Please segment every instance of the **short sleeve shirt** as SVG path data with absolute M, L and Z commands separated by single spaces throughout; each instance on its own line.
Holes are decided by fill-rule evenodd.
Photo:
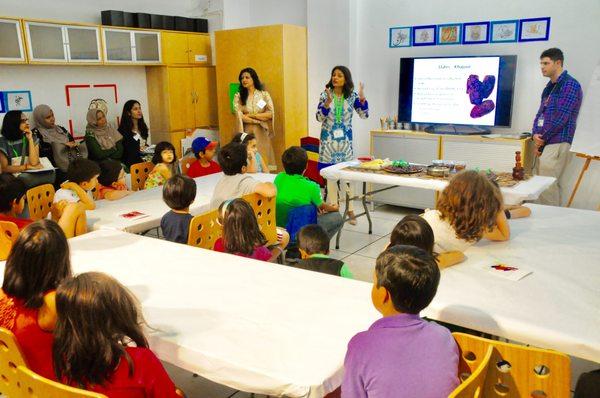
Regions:
M 10 164 L 12 158 L 22 156 L 23 152 L 23 139 L 12 141 L 7 140 L 4 136 L 0 136 L 0 151 L 6 156 Z M 39 139 L 34 135 L 33 139 L 35 145 L 39 145 Z M 28 147 L 28 141 L 27 144 Z M 29 155 L 25 154 L 27 156 Z
M 209 161 L 209 167 L 203 167 L 199 161 L 199 159 L 191 164 L 187 171 L 187 175 L 192 178 L 204 176 L 216 173 L 221 172 L 221 168 L 217 162 L 213 161 Z
M 434 249 L 437 253 L 440 253 L 452 251 L 459 251 L 463 252 L 476 242 L 470 242 L 460 238 L 456 234 L 456 232 L 450 223 L 446 220 L 442 220 L 439 210 L 426 210 L 422 216 L 430 225 L 434 233 L 435 242 Z
M 277 188 L 276 207 L 276 222 L 277 226 L 286 227 L 289 212 L 296 207 L 312 204 L 317 207 L 321 206 L 322 202 L 321 193 L 319 185 L 305 177 L 298 174 L 288 174 L 284 172 L 278 174 L 274 181 Z
M 225 200 L 237 198 L 249 194 L 254 193 L 257 185 L 261 182 L 256 180 L 251 176 L 247 174 L 236 174 L 234 175 L 224 175 L 219 181 L 216 186 L 210 204 L 210 208 L 213 209 L 218 208 Z
M 171 210 L 162 217 L 161 222 L 161 229 L 166 240 L 178 243 L 187 243 L 189 230 L 189 225 L 192 218 L 194 217 L 190 214 L 177 213 Z

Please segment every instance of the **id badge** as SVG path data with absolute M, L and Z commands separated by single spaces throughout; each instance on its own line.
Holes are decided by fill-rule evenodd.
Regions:
M 333 130 L 333 135 L 334 139 L 340 139 L 344 138 L 344 132 L 341 128 L 337 128 Z
M 261 109 L 262 110 L 266 105 L 267 104 L 265 100 L 264 102 L 264 99 L 262 99 L 257 103 L 257 107 Z
M 537 127 L 543 127 L 544 125 L 544 118 L 542 117 L 540 117 L 537 122 Z

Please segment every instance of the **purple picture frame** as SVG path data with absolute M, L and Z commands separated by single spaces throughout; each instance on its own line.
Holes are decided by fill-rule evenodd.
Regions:
M 489 43 L 490 39 L 490 21 L 482 21 L 480 22 L 476 22 L 464 23 L 462 29 L 462 44 L 466 45 L 475 44 L 484 44 Z M 468 40 L 467 33 L 469 27 L 473 27 L 476 26 L 486 26 L 486 32 L 485 36 L 479 40 Z

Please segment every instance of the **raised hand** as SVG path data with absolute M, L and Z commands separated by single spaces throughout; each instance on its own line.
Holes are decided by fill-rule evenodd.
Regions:
M 364 85 L 361 81 L 359 84 L 359 89 L 358 93 L 359 99 L 361 102 L 364 102 L 366 99 L 364 95 Z
M 327 95 L 327 98 L 324 104 L 325 107 L 328 108 L 333 100 L 333 95 L 331 90 L 328 86 L 327 88 L 326 86 L 325 91 Z

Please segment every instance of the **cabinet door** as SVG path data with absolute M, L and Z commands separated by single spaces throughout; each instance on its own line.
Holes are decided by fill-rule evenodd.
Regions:
M 67 62 L 67 58 L 66 41 L 64 37 L 64 33 L 61 25 L 43 23 L 31 22 L 25 21 L 28 43 L 29 60 L 33 61 L 50 62 Z
M 111 29 L 103 29 L 105 60 L 109 62 L 121 63 L 126 62 L 134 62 L 134 55 L 131 31 Z
M 74 62 L 101 62 L 100 51 L 99 28 L 95 27 L 69 26 L 65 26 L 66 35 L 68 44 L 67 48 L 69 61 Z
M 197 127 L 218 126 L 216 86 L 216 76 L 214 67 L 196 67 L 191 69 L 193 70 L 193 88 L 194 106 L 195 126 Z
M 192 89 L 192 73 L 191 68 L 168 68 L 168 86 L 169 106 L 170 130 L 182 130 L 195 127 L 195 118 L 193 106 Z
M 211 65 L 211 49 L 210 36 L 206 35 L 190 34 L 188 36 L 189 55 L 188 62 L 191 64 L 202 64 Z
M 133 43 L 135 47 L 135 61 L 141 63 L 147 64 L 152 63 L 160 63 L 161 59 L 160 32 L 133 31 L 132 33 L 134 38 Z
M 23 48 L 23 43 L 20 23 L 18 20 L 6 19 L 0 19 L 0 62 L 25 62 L 25 56 Z
M 163 61 L 167 64 L 188 64 L 188 34 L 171 32 L 161 32 L 162 39 Z

